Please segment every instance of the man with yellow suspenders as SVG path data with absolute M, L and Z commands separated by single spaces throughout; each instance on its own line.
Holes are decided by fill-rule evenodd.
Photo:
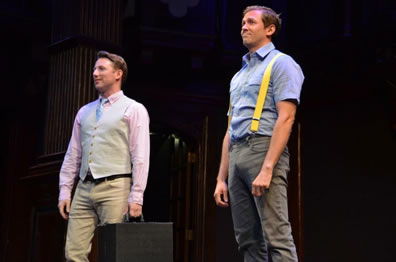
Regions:
M 269 8 L 261 6 L 250 6 L 245 9 L 243 14 L 241 34 L 244 46 L 250 51 L 244 56 L 242 69 L 231 80 L 230 95 L 229 125 L 223 143 L 221 160 L 214 197 L 217 205 L 227 208 L 230 204 L 236 239 L 245 262 L 256 262 L 269 261 L 269 257 L 275 262 L 298 261 L 294 242 L 288 217 L 287 198 L 287 174 L 289 170 L 289 157 L 287 144 L 293 123 L 304 77 L 300 67 L 290 56 L 280 53 L 272 43 L 272 39 L 279 33 L 281 22 L 279 15 Z

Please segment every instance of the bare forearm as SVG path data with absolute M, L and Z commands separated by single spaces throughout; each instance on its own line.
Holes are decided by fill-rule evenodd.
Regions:
M 273 131 L 269 148 L 260 171 L 258 175 L 252 184 L 252 194 L 255 196 L 260 196 L 264 194 L 265 190 L 269 189 L 272 177 L 273 171 L 288 141 L 294 120 L 296 110 L 296 106 L 292 103 L 287 101 L 282 101 L 277 104 L 278 118 L 275 124 Z
M 222 149 L 221 160 L 217 181 L 224 181 L 226 180 L 228 176 L 229 158 L 229 152 L 228 150 L 230 142 L 230 139 L 228 129 L 227 131 L 223 141 Z
M 274 127 L 273 133 L 270 144 L 269 148 L 262 166 L 262 171 L 267 170 L 273 170 L 286 146 L 291 132 L 292 126 L 294 122 L 294 117 L 284 119 L 278 119 Z
M 215 200 L 217 205 L 221 207 L 227 207 L 229 206 L 228 202 L 228 198 L 227 185 L 226 180 L 228 176 L 229 162 L 229 152 L 228 150 L 230 142 L 230 138 L 229 133 L 227 128 L 226 134 L 224 138 L 222 148 L 221 161 L 219 171 L 217 178 L 217 182 L 214 195 Z

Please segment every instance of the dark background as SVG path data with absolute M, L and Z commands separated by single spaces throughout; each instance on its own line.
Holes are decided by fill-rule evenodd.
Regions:
M 162 89 L 165 95 L 158 102 L 169 103 L 174 93 L 182 92 L 196 98 L 211 97 L 218 106 L 213 109 L 224 123 L 219 125 L 225 128 L 228 99 L 228 83 L 241 64 L 241 57 L 246 51 L 241 44 L 239 33 L 242 10 L 248 5 L 257 4 L 269 6 L 282 14 L 283 24 L 281 36 L 274 42 L 278 49 L 291 55 L 302 67 L 305 77 L 298 119 L 302 127 L 302 155 L 304 230 L 304 261 L 394 261 L 392 254 L 396 229 L 396 177 L 396 2 L 391 0 L 301 1 L 234 1 L 218 0 L 184 1 L 186 8 L 179 4 L 174 11 L 172 1 L 147 0 L 143 1 L 124 1 L 123 30 L 119 52 L 126 58 L 130 71 L 129 79 L 124 90 L 144 103 L 153 86 L 153 90 Z M 11 261 L 15 250 L 28 248 L 12 246 L 14 220 L 25 213 L 14 210 L 25 209 L 23 197 L 27 186 L 19 187 L 21 178 L 43 153 L 51 52 L 55 43 L 68 35 L 73 35 L 76 21 L 61 14 L 74 11 L 73 0 L 68 10 L 57 9 L 56 1 L 48 0 L 2 0 L 0 4 L 0 32 L 2 36 L 2 56 L 1 63 L 2 97 L 0 107 L 2 113 L 1 158 L 1 245 L 0 261 Z M 215 257 L 218 262 L 241 261 L 234 239 L 228 210 L 217 208 L 216 213 L 216 230 L 211 234 L 216 238 Z M 219 159 L 220 146 L 225 129 L 211 131 L 217 138 L 211 146 Z M 184 111 L 174 115 L 182 124 L 190 109 L 187 104 Z M 209 176 L 214 182 L 218 166 L 213 165 Z M 62 25 L 64 35 L 57 35 L 53 25 Z M 155 129 L 160 126 L 172 134 L 163 124 L 153 123 Z M 31 261 L 28 251 L 25 258 L 17 261 Z M 147 90 L 136 90 L 136 84 L 146 82 L 138 87 Z M 31 216 L 26 210 L 26 221 Z M 22 234 L 19 238 L 30 238 Z M 56 209 L 56 203 L 49 208 Z

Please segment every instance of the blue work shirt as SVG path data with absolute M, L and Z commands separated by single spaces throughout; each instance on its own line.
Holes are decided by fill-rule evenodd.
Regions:
M 249 53 L 243 56 L 242 67 L 240 71 L 235 74 L 231 81 L 230 91 L 231 103 L 231 109 L 229 113 L 232 117 L 229 130 L 232 143 L 237 141 L 252 133 L 250 129 L 260 87 L 265 69 L 274 56 L 281 52 L 276 50 L 274 44 L 271 42 L 259 49 L 249 57 Z M 300 67 L 289 55 L 283 55 L 277 58 L 273 65 L 268 89 L 257 133 L 258 135 L 272 136 L 273 129 L 278 116 L 276 105 L 279 102 L 289 99 L 293 99 L 300 103 L 300 94 L 304 77 Z

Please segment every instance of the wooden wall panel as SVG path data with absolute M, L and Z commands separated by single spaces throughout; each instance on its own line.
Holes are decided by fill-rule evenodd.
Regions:
M 48 94 L 46 126 L 43 156 L 66 151 L 70 137 L 75 115 L 80 107 L 96 98 L 97 94 L 92 82 L 92 70 L 96 57 L 97 48 L 103 45 L 103 41 L 115 46 L 119 45 L 121 41 L 122 0 L 107 1 L 86 0 L 82 1 L 53 1 L 53 13 L 54 19 L 52 37 L 54 43 L 51 47 L 49 87 Z
M 115 44 L 121 44 L 121 21 L 122 17 L 121 1 L 91 0 L 85 0 L 80 2 L 80 15 L 79 34 L 102 41 L 110 41 Z
M 99 41 L 107 41 L 117 45 L 121 45 L 122 35 L 122 27 L 123 9 L 122 7 L 123 1 L 119 0 L 83 0 L 79 1 L 75 0 L 54 0 L 52 3 L 53 23 L 52 30 L 52 42 L 55 43 L 63 41 L 70 38 L 81 36 L 87 37 Z
M 31 257 L 31 262 L 43 262 L 64 261 L 64 250 L 63 246 L 64 242 L 64 235 L 60 234 L 60 230 L 64 227 L 64 223 L 59 218 L 59 214 L 57 206 L 43 206 L 34 209 L 33 214 L 33 222 L 32 239 L 31 241 L 32 245 L 30 257 Z
M 88 70 L 93 67 L 96 56 L 96 50 L 84 47 L 74 47 L 74 48 L 62 51 L 56 54 L 51 57 L 50 79 L 50 84 L 48 92 L 47 113 L 47 117 L 45 133 L 44 150 L 44 155 L 48 155 L 65 151 L 67 147 L 70 138 L 75 116 L 80 107 L 96 98 L 97 94 L 93 84 L 91 74 Z

